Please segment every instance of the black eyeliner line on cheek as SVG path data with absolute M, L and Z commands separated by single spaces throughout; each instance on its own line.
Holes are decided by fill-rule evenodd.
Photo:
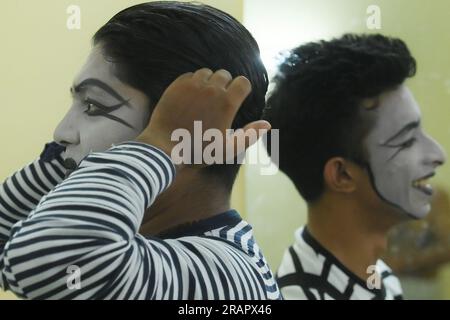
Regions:
M 394 158 L 402 151 L 412 146 L 417 139 L 413 137 L 413 138 L 410 139 L 403 143 L 398 144 L 394 145 L 390 145 L 386 143 L 382 144 L 380 144 L 381 147 L 390 148 L 398 148 L 398 150 L 389 158 L 387 162 L 388 162 Z
M 94 112 L 90 113 L 86 112 L 89 116 L 103 116 L 110 119 L 120 123 L 132 129 L 136 129 L 134 127 L 122 119 L 113 115 L 109 114 L 112 112 L 119 109 L 125 105 L 128 101 L 125 101 L 118 104 L 114 106 L 108 107 L 107 107 L 91 98 L 87 98 L 85 102 L 94 104 L 94 105 L 101 110 Z
M 378 145 L 384 148 L 388 148 L 392 149 L 394 148 L 398 148 L 398 150 L 385 162 L 389 162 L 395 158 L 403 149 L 401 146 L 402 145 L 389 145 L 385 143 L 381 143 Z
M 103 116 L 110 119 L 114 121 L 116 121 L 130 128 L 131 129 L 136 129 L 128 123 L 122 119 L 112 115 L 108 114 L 98 114 L 93 116 Z
M 400 149 L 396 151 L 386 162 L 389 162 L 393 160 L 403 149 Z

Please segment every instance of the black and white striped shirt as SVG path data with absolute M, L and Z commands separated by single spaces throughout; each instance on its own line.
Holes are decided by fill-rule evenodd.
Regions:
M 160 237 L 144 238 L 138 231 L 145 211 L 160 193 L 167 188 L 174 178 L 175 169 L 169 158 L 159 150 L 148 145 L 130 142 L 112 148 L 105 152 L 91 154 L 82 161 L 78 169 L 62 182 L 64 170 L 60 156 L 56 155 L 48 163 L 41 158 L 6 180 L 0 190 L 0 230 L 1 234 L 0 283 L 3 289 L 12 291 L 21 297 L 31 299 L 281 299 L 280 293 L 267 263 L 254 239 L 251 226 L 240 218 L 236 211 L 230 211 L 209 219 L 204 220 Z M 75 266 L 80 272 L 80 287 L 69 286 L 69 269 Z
M 277 274 L 277 279 L 284 299 L 301 300 L 364 300 L 379 299 L 383 300 L 402 299 L 402 291 L 399 280 L 392 274 L 391 270 L 383 261 L 378 260 L 376 267 L 376 274 L 379 278 L 380 288 L 372 287 L 349 270 L 334 256 L 314 239 L 306 227 L 302 227 L 295 232 L 295 243 L 286 250 Z M 368 274 L 368 278 L 375 273 Z M 377 283 L 371 281 L 372 285 Z

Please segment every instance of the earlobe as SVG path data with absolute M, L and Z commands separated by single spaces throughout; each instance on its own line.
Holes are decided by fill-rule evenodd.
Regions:
M 346 193 L 350 193 L 356 190 L 356 183 L 354 175 L 353 168 L 354 164 L 349 161 L 339 157 L 335 157 L 328 160 L 324 167 L 324 172 L 323 172 L 325 184 L 326 184 L 327 188 L 334 192 Z

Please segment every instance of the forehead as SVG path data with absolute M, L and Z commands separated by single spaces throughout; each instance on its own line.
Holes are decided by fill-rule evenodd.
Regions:
M 118 78 L 114 74 L 114 65 L 112 62 L 106 61 L 102 53 L 100 48 L 97 46 L 92 49 L 85 62 L 78 73 L 74 79 L 73 84 L 77 85 L 83 81 L 83 80 L 91 78 L 98 79 L 106 83 L 112 87 L 116 87 L 122 84 Z
M 385 93 L 380 96 L 378 107 L 372 110 L 365 111 L 371 113 L 375 120 L 373 131 L 386 134 L 390 134 L 394 131 L 400 129 L 406 124 L 420 120 L 421 114 L 419 106 L 409 89 L 404 85 L 403 85 L 396 89 Z
M 76 77 L 74 78 L 73 85 L 75 87 L 87 79 L 93 79 L 98 80 L 104 84 L 101 86 L 90 84 L 92 85 L 86 85 L 85 89 L 91 94 L 106 100 L 111 100 L 111 103 L 117 100 L 128 100 L 132 105 L 144 108 L 149 105 L 149 99 L 145 93 L 138 89 L 128 84 L 123 82 L 115 75 L 116 65 L 112 62 L 106 60 L 99 46 L 95 46 L 91 51 Z M 115 94 L 111 94 L 111 90 L 105 90 L 104 85 L 113 90 Z M 120 95 L 120 99 L 116 97 Z

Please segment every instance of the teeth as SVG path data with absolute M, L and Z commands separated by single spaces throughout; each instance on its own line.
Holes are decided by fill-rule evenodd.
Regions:
M 422 180 L 417 180 L 413 182 L 413 186 L 417 188 L 417 187 L 421 188 L 425 188 L 430 187 L 429 180 L 430 179 L 420 179 Z

